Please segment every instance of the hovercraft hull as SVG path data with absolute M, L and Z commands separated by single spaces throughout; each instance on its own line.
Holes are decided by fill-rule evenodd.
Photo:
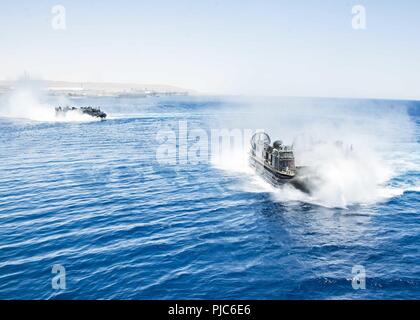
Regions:
M 295 176 L 280 173 L 273 168 L 269 165 L 262 162 L 254 156 L 250 155 L 249 160 L 249 165 L 254 169 L 257 174 L 270 184 L 275 187 L 280 187 L 286 184 L 290 184 L 295 188 L 305 193 L 310 193 L 309 185 L 303 181 L 300 177 L 299 172 L 305 168 L 303 167 L 296 167 L 297 172 Z

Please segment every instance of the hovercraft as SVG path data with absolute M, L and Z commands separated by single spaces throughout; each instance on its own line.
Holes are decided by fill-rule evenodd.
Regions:
M 301 173 L 305 170 L 305 167 L 297 167 L 295 164 L 295 160 L 293 150 L 293 146 L 288 146 L 283 144 L 279 139 L 272 144 L 269 135 L 264 132 L 256 132 L 251 139 L 251 150 L 249 156 L 249 163 L 251 167 L 255 169 L 256 173 L 269 183 L 275 187 L 279 187 L 287 183 L 291 184 L 295 188 L 306 193 L 310 193 L 309 186 L 304 180 Z
M 55 108 L 56 116 L 65 116 L 68 112 L 73 111 L 77 111 L 81 113 L 82 114 L 86 114 L 92 117 L 103 119 L 107 118 L 107 114 L 99 109 L 101 108 L 87 107 L 80 107 L 82 108 L 71 107 L 67 106 L 63 108 L 60 106 Z

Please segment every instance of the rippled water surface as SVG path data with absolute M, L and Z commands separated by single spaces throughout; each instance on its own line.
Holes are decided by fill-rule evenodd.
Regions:
M 275 299 L 420 298 L 419 133 L 419 105 L 413 102 L 388 102 L 319 100 L 315 102 L 288 100 L 253 102 L 242 108 L 241 103 L 222 98 L 178 98 L 131 99 L 99 98 L 74 100 L 75 105 L 96 104 L 110 114 L 107 121 L 46 121 L 0 117 L 0 298 L 37 299 L 121 299 L 240 298 Z M 319 159 L 320 182 L 312 197 L 287 189 L 275 190 L 261 181 L 243 165 L 229 163 L 237 154 L 223 154 L 221 162 L 203 161 L 196 163 L 163 163 L 156 160 L 157 148 L 163 144 L 157 133 L 172 130 L 178 138 L 180 128 L 201 129 L 210 134 L 212 128 L 262 129 L 267 118 L 267 130 L 291 143 L 300 129 L 328 139 L 334 133 L 354 150 L 349 156 L 325 148 L 322 157 L 307 157 L 296 142 L 296 159 L 310 164 Z M 66 290 L 58 291 L 51 288 L 53 264 L 62 264 L 66 270 Z M 366 290 L 352 289 L 352 268 L 360 264 L 366 269 Z M 329 143 L 312 138 L 320 143 L 320 150 Z

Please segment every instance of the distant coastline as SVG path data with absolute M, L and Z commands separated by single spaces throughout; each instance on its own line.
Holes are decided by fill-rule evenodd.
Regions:
M 152 84 L 122 83 L 98 82 L 79 82 L 61 81 L 39 80 L 22 80 L 20 81 L 0 81 L 0 93 L 6 93 L 18 87 L 23 83 L 27 82 L 34 86 L 38 87 L 42 90 L 46 91 L 49 95 L 56 95 L 74 97 L 84 97 L 95 96 L 114 97 L 133 98 L 155 96 L 168 96 L 179 95 L 183 96 L 187 95 L 196 94 L 193 90 L 186 89 L 170 85 Z

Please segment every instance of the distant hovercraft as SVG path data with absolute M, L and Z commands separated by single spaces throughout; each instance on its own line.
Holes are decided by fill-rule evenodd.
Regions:
M 56 116 L 64 116 L 70 111 L 78 111 L 83 114 L 86 114 L 92 117 L 103 119 L 107 118 L 107 114 L 99 109 L 101 108 L 87 107 L 80 107 L 82 108 L 71 107 L 67 106 L 63 108 L 61 106 L 55 108 Z

